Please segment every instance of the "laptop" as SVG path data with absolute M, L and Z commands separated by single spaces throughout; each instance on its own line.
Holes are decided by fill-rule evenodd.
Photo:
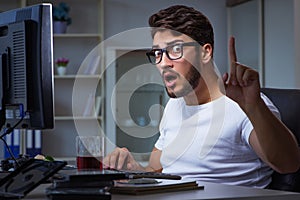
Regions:
M 1 178 L 0 183 L 0 199 L 19 199 L 23 198 L 31 191 L 40 185 L 40 184 L 45 182 L 57 172 L 66 166 L 67 162 L 63 161 L 47 161 L 34 159 L 30 159 L 24 163 L 14 171 L 11 172 L 5 176 Z

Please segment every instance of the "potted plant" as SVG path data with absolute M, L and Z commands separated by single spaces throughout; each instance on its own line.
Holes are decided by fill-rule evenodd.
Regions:
M 52 12 L 53 18 L 53 29 L 54 33 L 65 33 L 68 25 L 69 25 L 73 22 L 72 21 L 69 15 L 70 8 L 66 3 L 62 2 L 61 2 L 57 5 L 59 6 L 53 6 L 53 14 Z
M 56 60 L 55 62 L 58 75 L 65 75 L 66 73 L 66 68 L 69 62 L 69 59 L 62 57 L 57 59 Z

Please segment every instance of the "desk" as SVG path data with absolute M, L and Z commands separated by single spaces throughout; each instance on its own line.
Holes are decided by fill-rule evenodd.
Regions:
M 204 188 L 203 190 L 194 190 L 174 192 L 162 193 L 153 194 L 149 195 L 140 195 L 136 196 L 132 195 L 128 195 L 112 194 L 112 200 L 166 200 L 173 200 L 196 199 L 245 199 L 249 200 L 253 199 L 257 200 L 266 200 L 270 199 L 275 200 L 300 200 L 300 193 L 296 193 L 280 191 L 272 190 L 260 189 L 238 186 L 233 186 L 221 184 L 213 183 L 203 182 Z M 38 200 L 47 199 L 44 192 L 45 188 L 50 186 L 46 184 L 42 184 L 37 188 L 30 193 L 25 199 L 30 200 Z

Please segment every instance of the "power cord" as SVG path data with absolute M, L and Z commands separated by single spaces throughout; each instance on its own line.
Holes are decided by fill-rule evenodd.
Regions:
M 20 165 L 19 163 L 12 152 L 9 146 L 4 138 L 7 134 L 8 135 L 13 132 L 14 129 L 23 121 L 25 114 L 20 114 L 20 119 L 14 126 L 7 128 L 4 129 L 4 133 L 1 134 L 0 138 L 3 142 L 7 150 L 11 157 L 15 162 L 17 167 L 21 166 Z M 22 108 L 20 108 L 20 111 L 23 111 L 22 110 Z M 20 107 L 22 107 L 21 105 Z M 22 112 L 19 112 L 21 113 L 22 113 Z

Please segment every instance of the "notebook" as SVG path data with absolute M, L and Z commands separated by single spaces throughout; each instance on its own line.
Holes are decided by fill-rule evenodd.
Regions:
M 52 186 L 46 189 L 46 193 L 47 197 L 53 200 L 64 200 L 68 199 L 72 200 L 83 199 L 98 199 L 107 200 L 111 199 L 110 191 L 117 192 L 119 182 L 129 181 L 130 184 L 133 180 L 136 183 L 141 181 L 144 183 L 146 179 L 148 183 L 156 178 L 159 180 L 164 179 L 170 179 L 171 182 L 168 182 L 168 180 L 164 180 L 163 183 L 157 184 L 154 188 L 150 185 L 143 185 L 148 188 L 138 188 L 138 190 L 132 189 L 129 183 L 121 189 L 121 193 L 132 193 L 137 194 L 159 190 L 163 189 L 165 191 L 172 190 L 176 189 L 177 191 L 180 186 L 183 189 L 192 189 L 199 188 L 195 182 L 184 182 L 176 181 L 182 177 L 169 174 L 149 172 L 131 171 L 125 171 L 111 170 L 107 169 L 105 170 L 86 170 L 74 171 L 70 170 L 64 172 L 64 179 L 60 180 L 54 180 Z
M 195 181 L 174 180 L 164 179 L 158 179 L 151 183 L 147 183 L 152 180 L 147 178 L 145 179 L 144 177 L 145 181 L 143 184 L 143 180 L 139 181 L 132 182 L 129 180 L 115 181 L 114 185 L 110 190 L 111 193 L 130 194 L 135 195 L 150 194 L 154 194 L 160 192 L 168 192 L 186 190 L 200 189 L 204 189 L 204 185 L 200 185 Z
M 116 174 L 120 173 L 125 174 L 125 176 L 129 179 L 146 178 L 164 179 L 176 180 L 180 180 L 181 178 L 181 176 L 172 174 L 156 172 L 149 172 L 141 171 L 123 170 L 108 169 L 104 170 L 106 173 L 110 173 L 112 174 L 116 173 Z
M 0 181 L 0 199 L 11 199 L 24 198 L 28 193 L 47 180 L 67 164 L 65 161 L 46 161 L 34 159 L 30 159 L 23 164 L 14 171 L 3 177 Z

